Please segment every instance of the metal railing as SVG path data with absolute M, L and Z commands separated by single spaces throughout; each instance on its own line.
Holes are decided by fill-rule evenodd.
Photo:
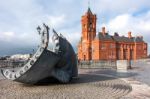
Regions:
M 102 60 L 98 61 L 81 61 L 78 63 L 78 67 L 81 68 L 103 68 L 104 69 L 111 68 L 115 69 L 116 67 L 116 61 L 114 60 Z

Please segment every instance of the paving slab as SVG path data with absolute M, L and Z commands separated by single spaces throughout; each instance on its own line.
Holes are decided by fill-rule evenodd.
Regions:
M 80 74 L 79 77 L 72 80 L 71 83 L 65 84 L 56 83 L 52 83 L 47 85 L 27 85 L 16 82 L 10 81 L 5 79 L 1 80 L 0 81 L 0 99 L 116 99 L 126 95 L 130 92 L 131 92 L 132 89 L 130 85 L 124 81 L 120 79 L 116 79 L 116 78 L 103 75 L 85 74 Z

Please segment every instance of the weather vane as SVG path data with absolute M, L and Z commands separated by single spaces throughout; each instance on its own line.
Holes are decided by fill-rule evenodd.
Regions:
M 88 0 L 88 8 L 90 8 L 90 0 Z
M 102 23 L 104 27 L 105 25 L 105 17 L 103 15 L 102 19 Z

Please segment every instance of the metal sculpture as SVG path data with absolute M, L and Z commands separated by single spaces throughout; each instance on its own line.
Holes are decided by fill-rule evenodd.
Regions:
M 59 35 L 58 36 L 57 32 L 53 29 L 54 36 L 53 34 L 52 40 L 55 45 L 53 48 L 53 51 L 49 50 L 48 50 L 49 34 L 49 28 L 47 25 L 43 24 L 44 29 L 41 32 L 41 28 L 39 25 L 37 29 L 39 34 L 41 35 L 41 43 L 37 51 L 30 59 L 25 65 L 17 70 L 4 69 L 1 71 L 5 78 L 19 82 L 30 84 L 35 84 L 47 78 L 50 80 L 54 80 L 52 79 L 50 79 L 50 77 L 54 78 L 63 83 L 66 83 L 70 81 L 73 77 L 77 77 L 78 72 L 77 67 L 77 60 L 76 55 L 71 45 L 61 34 Z

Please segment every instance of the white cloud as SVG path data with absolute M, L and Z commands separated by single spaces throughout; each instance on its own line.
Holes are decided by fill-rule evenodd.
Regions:
M 14 37 L 15 34 L 12 32 L 6 32 L 2 35 L 10 37 Z
M 112 18 L 107 24 L 106 22 L 106 25 L 108 29 L 111 33 L 118 32 L 122 35 L 127 35 L 128 30 L 129 31 L 133 32 L 134 35 L 141 35 L 145 36 L 149 35 L 150 30 L 149 26 L 150 28 L 150 19 L 146 18 L 149 17 L 150 17 L 149 12 L 146 13 L 142 16 L 134 16 L 130 14 L 124 14 L 116 16 L 113 20 Z
M 65 24 L 66 18 L 64 14 L 63 15 L 57 16 L 48 16 L 48 22 L 51 26 L 59 28 L 59 27 L 63 26 L 64 22 Z
M 4 41 L 11 41 L 12 39 L 13 37 L 14 39 L 15 33 L 13 32 L 3 32 L 5 33 L 0 33 L 1 35 L 0 34 L 0 39 Z
M 39 37 L 37 32 L 37 34 L 31 33 L 33 35 L 31 35 L 27 33 L 22 33 L 8 32 L 2 32 L 0 36 L 0 42 L 3 42 L 4 44 L 4 42 L 8 44 L 12 44 L 18 47 L 21 46 L 35 46 L 39 44 L 40 42 L 40 35 Z M 9 45 L 4 45 L 7 46 Z M 5 46 L 0 46 L 3 47 Z
M 74 32 L 72 33 L 63 33 L 63 34 L 68 40 L 70 42 L 73 44 L 75 44 L 76 47 L 78 42 L 79 42 L 81 35 L 81 33 L 79 32 Z
M 53 0 L 55 1 L 47 0 L 0 0 L 0 34 L 0 40 L 12 42 L 16 42 L 17 44 L 32 45 L 38 44 L 39 40 L 39 36 L 38 36 L 36 31 L 36 27 L 44 22 L 53 27 L 56 28 L 56 31 L 61 32 L 70 42 L 76 46 L 81 36 L 81 32 L 80 23 L 81 17 L 87 10 L 88 5 L 88 1 L 86 0 L 77 1 L 73 0 L 64 0 L 66 1 L 58 0 Z M 93 0 L 95 1 L 91 1 L 91 8 L 93 13 L 94 11 L 97 15 L 98 21 L 98 25 L 101 26 L 102 22 L 102 17 L 105 17 L 106 20 L 105 23 L 108 29 L 111 33 L 114 32 L 118 31 L 121 35 L 126 35 L 128 31 L 132 31 L 134 35 L 143 35 L 148 42 L 150 42 L 149 38 L 148 37 L 150 30 L 150 18 L 150 11 L 146 13 L 146 9 L 150 9 L 150 5 L 149 0 L 118 0 L 114 1 L 110 0 Z M 134 16 L 132 15 L 138 12 L 138 16 Z M 99 28 L 101 27 L 96 27 Z
M 146 41 L 149 45 L 150 43 L 150 38 L 149 40 L 150 32 L 150 18 L 149 20 L 150 15 L 150 11 L 148 11 L 148 12 L 142 15 L 138 16 L 134 16 L 131 14 L 122 14 L 117 16 L 109 21 L 105 25 L 107 29 L 110 33 L 111 34 L 112 34 L 113 36 L 114 32 L 118 32 L 120 36 L 124 35 L 127 36 L 129 31 L 133 32 L 132 33 L 132 36 L 142 36 L 144 37 L 144 41 Z M 149 51 L 150 53 L 150 49 L 149 47 Z M 100 25 L 101 27 L 103 26 L 101 25 Z
M 120 30 L 127 29 L 124 27 L 127 27 L 129 22 L 128 22 L 130 19 L 130 15 L 126 14 L 122 15 L 120 15 L 116 17 L 116 18 L 111 20 L 108 24 L 108 27 L 113 30 Z
M 91 0 L 91 8 L 95 9 L 94 10 L 94 12 L 98 12 L 99 14 L 99 16 L 107 17 L 109 17 L 104 15 L 110 15 L 108 16 L 112 18 L 113 17 L 114 17 L 119 14 L 128 13 L 134 13 L 147 8 L 147 9 L 150 8 L 150 4 L 149 0 L 114 0 L 116 1 L 110 0 L 96 0 L 92 2 Z M 84 2 L 84 3 L 87 7 L 87 3 Z

